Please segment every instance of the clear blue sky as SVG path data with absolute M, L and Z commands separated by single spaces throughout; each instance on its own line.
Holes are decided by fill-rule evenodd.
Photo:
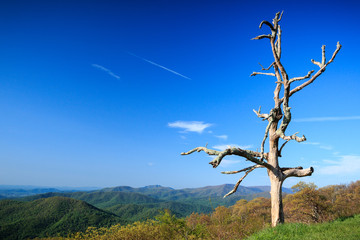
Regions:
M 355 1 L 170 1 L 22 1 L 10 0 L 0 2 L 0 184 L 16 185 L 69 186 L 89 186 L 104 187 L 127 185 L 135 187 L 156 184 L 178 188 L 235 183 L 242 175 L 221 175 L 223 170 L 238 170 L 249 165 L 242 158 L 230 157 L 214 170 L 208 163 L 211 159 L 204 152 L 180 157 L 180 153 L 208 143 L 209 148 L 220 148 L 225 145 L 240 146 L 254 150 L 259 149 L 266 125 L 251 111 L 261 106 L 265 113 L 273 107 L 274 78 L 267 76 L 249 77 L 252 72 L 261 70 L 258 64 L 269 65 L 272 61 L 268 40 L 250 41 L 252 37 L 269 32 L 267 28 L 258 29 L 261 20 L 271 21 L 277 11 L 285 10 L 281 24 L 283 32 L 283 62 L 290 77 L 303 76 L 310 70 L 318 68 L 309 59 L 321 60 L 321 45 L 326 44 L 328 60 L 339 42 L 344 46 L 335 60 L 316 82 L 291 97 L 293 120 L 286 133 L 299 132 L 307 137 L 307 143 L 289 142 L 284 150 L 280 165 L 286 167 L 295 166 L 314 167 L 315 171 L 312 177 L 287 179 L 285 186 L 292 186 L 300 180 L 313 182 L 319 186 L 346 183 L 360 179 L 360 118 L 359 17 L 360 5 Z M 270 185 L 266 172 L 260 169 L 255 171 L 243 181 L 243 185 Z

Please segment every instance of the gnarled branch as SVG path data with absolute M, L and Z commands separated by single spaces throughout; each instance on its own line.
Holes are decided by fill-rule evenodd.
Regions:
M 278 152 L 278 156 L 281 157 L 282 157 L 282 150 L 284 147 L 290 140 L 287 140 L 287 141 L 283 143 Z
M 244 150 L 240 148 L 234 147 L 230 147 L 226 149 L 223 151 L 219 151 L 208 149 L 205 147 L 198 147 L 186 152 L 181 153 L 181 155 L 188 155 L 196 151 L 198 152 L 203 151 L 207 153 L 209 155 L 218 155 L 208 164 L 210 164 L 215 168 L 219 165 L 224 157 L 230 155 L 235 155 L 243 157 L 247 160 L 259 165 L 261 165 L 269 169 L 269 170 L 273 170 L 273 167 L 267 163 L 258 159 L 258 157 L 262 157 L 266 159 L 267 155 L 256 152 L 249 150 Z
M 267 24 L 265 25 L 270 26 L 268 27 L 272 30 L 270 31 L 275 31 L 275 30 L 271 23 L 265 20 L 264 20 L 260 23 L 259 28 L 260 29 L 261 29 L 263 24 Z
M 286 136 L 283 134 L 280 135 L 281 138 L 287 141 L 292 140 L 296 140 L 294 141 L 301 142 L 306 141 L 306 137 L 304 135 L 301 137 L 296 136 L 296 134 L 299 132 L 294 133 L 294 134 L 290 136 Z
M 271 34 L 267 34 L 269 35 L 260 35 L 251 39 L 252 40 L 258 40 L 266 38 L 271 39 Z
M 284 180 L 289 177 L 303 177 L 312 175 L 313 171 L 314 173 L 314 168 L 312 167 L 305 169 L 302 168 L 302 167 L 299 167 L 295 168 L 291 168 L 284 170 L 283 169 L 283 174 Z
M 260 165 L 255 165 L 253 166 L 242 170 L 246 171 L 246 172 L 243 177 L 240 178 L 234 187 L 233 190 L 232 190 L 223 197 L 225 198 L 230 195 L 236 192 L 238 188 L 238 187 L 244 178 L 251 172 L 255 169 L 260 167 L 264 167 Z
M 270 115 L 268 114 L 262 114 L 261 111 L 261 106 L 260 106 L 258 111 L 257 112 L 254 108 L 253 110 L 256 115 L 260 118 L 264 118 L 262 120 L 264 121 L 268 119 Z

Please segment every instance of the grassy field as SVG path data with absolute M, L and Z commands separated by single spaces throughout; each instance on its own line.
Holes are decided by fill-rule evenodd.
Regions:
M 275 228 L 269 228 L 259 232 L 251 236 L 246 240 L 258 240 L 262 239 L 271 240 L 283 240 L 287 239 L 296 240 L 301 240 L 305 239 L 310 240 L 336 240 L 340 239 L 353 240 L 360 240 L 360 215 L 356 215 L 356 216 L 343 219 L 339 219 L 335 221 L 326 223 L 318 224 L 313 224 L 309 225 L 296 223 L 286 224 L 279 226 Z

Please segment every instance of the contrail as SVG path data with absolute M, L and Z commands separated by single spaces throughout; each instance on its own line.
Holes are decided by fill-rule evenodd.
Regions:
M 96 64 L 92 64 L 93 67 L 97 68 L 106 72 L 113 77 L 117 79 L 120 79 L 120 77 L 112 72 L 112 71 L 100 65 Z
M 175 71 L 165 67 L 161 65 L 144 58 L 136 55 L 130 52 L 126 52 L 129 54 L 140 59 L 149 63 L 153 65 L 161 68 L 175 74 L 184 78 L 187 79 L 191 80 L 192 79 L 179 73 Z

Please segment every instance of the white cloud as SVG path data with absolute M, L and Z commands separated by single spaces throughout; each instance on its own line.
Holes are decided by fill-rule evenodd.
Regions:
M 229 148 L 230 147 L 235 147 L 243 149 L 248 149 L 254 147 L 251 145 L 245 145 L 241 146 L 236 144 L 225 144 L 223 145 L 217 145 L 213 146 L 213 148 L 221 151 L 225 151 L 224 150 Z
M 302 142 L 302 144 L 311 145 L 313 145 L 325 150 L 333 150 L 333 147 L 329 145 L 325 145 L 318 142 Z
M 301 144 L 312 145 L 320 145 L 320 143 L 316 142 L 301 142 Z
M 320 145 L 319 148 L 327 150 L 331 150 L 334 148 L 332 146 L 326 145 Z
M 238 164 L 243 161 L 239 160 L 237 160 L 223 159 L 220 164 L 219 166 L 223 167 L 227 167 L 235 164 Z
M 292 121 L 297 122 L 318 122 L 333 121 L 337 121 L 354 120 L 360 120 L 360 116 L 350 116 L 346 117 L 322 117 L 304 118 L 295 119 Z
M 338 161 L 328 160 L 324 160 L 323 162 L 328 164 L 328 165 L 319 169 L 320 174 L 330 175 L 357 174 L 360 172 L 360 156 L 356 155 L 342 155 L 344 156 L 340 156 Z
M 213 125 L 214 124 L 206 123 L 205 123 L 201 121 L 175 121 L 177 122 L 168 123 L 168 126 L 174 128 L 181 128 L 185 131 L 183 132 L 194 132 L 201 133 L 207 128 Z
M 151 167 L 155 164 L 152 162 L 148 162 L 147 165 Z
M 223 140 L 227 140 L 228 138 L 228 136 L 226 135 L 218 135 L 220 136 L 215 136 L 218 138 Z
M 112 71 L 100 65 L 96 64 L 92 64 L 92 66 L 106 72 L 111 76 L 117 79 L 120 79 L 120 77 L 112 72 Z

